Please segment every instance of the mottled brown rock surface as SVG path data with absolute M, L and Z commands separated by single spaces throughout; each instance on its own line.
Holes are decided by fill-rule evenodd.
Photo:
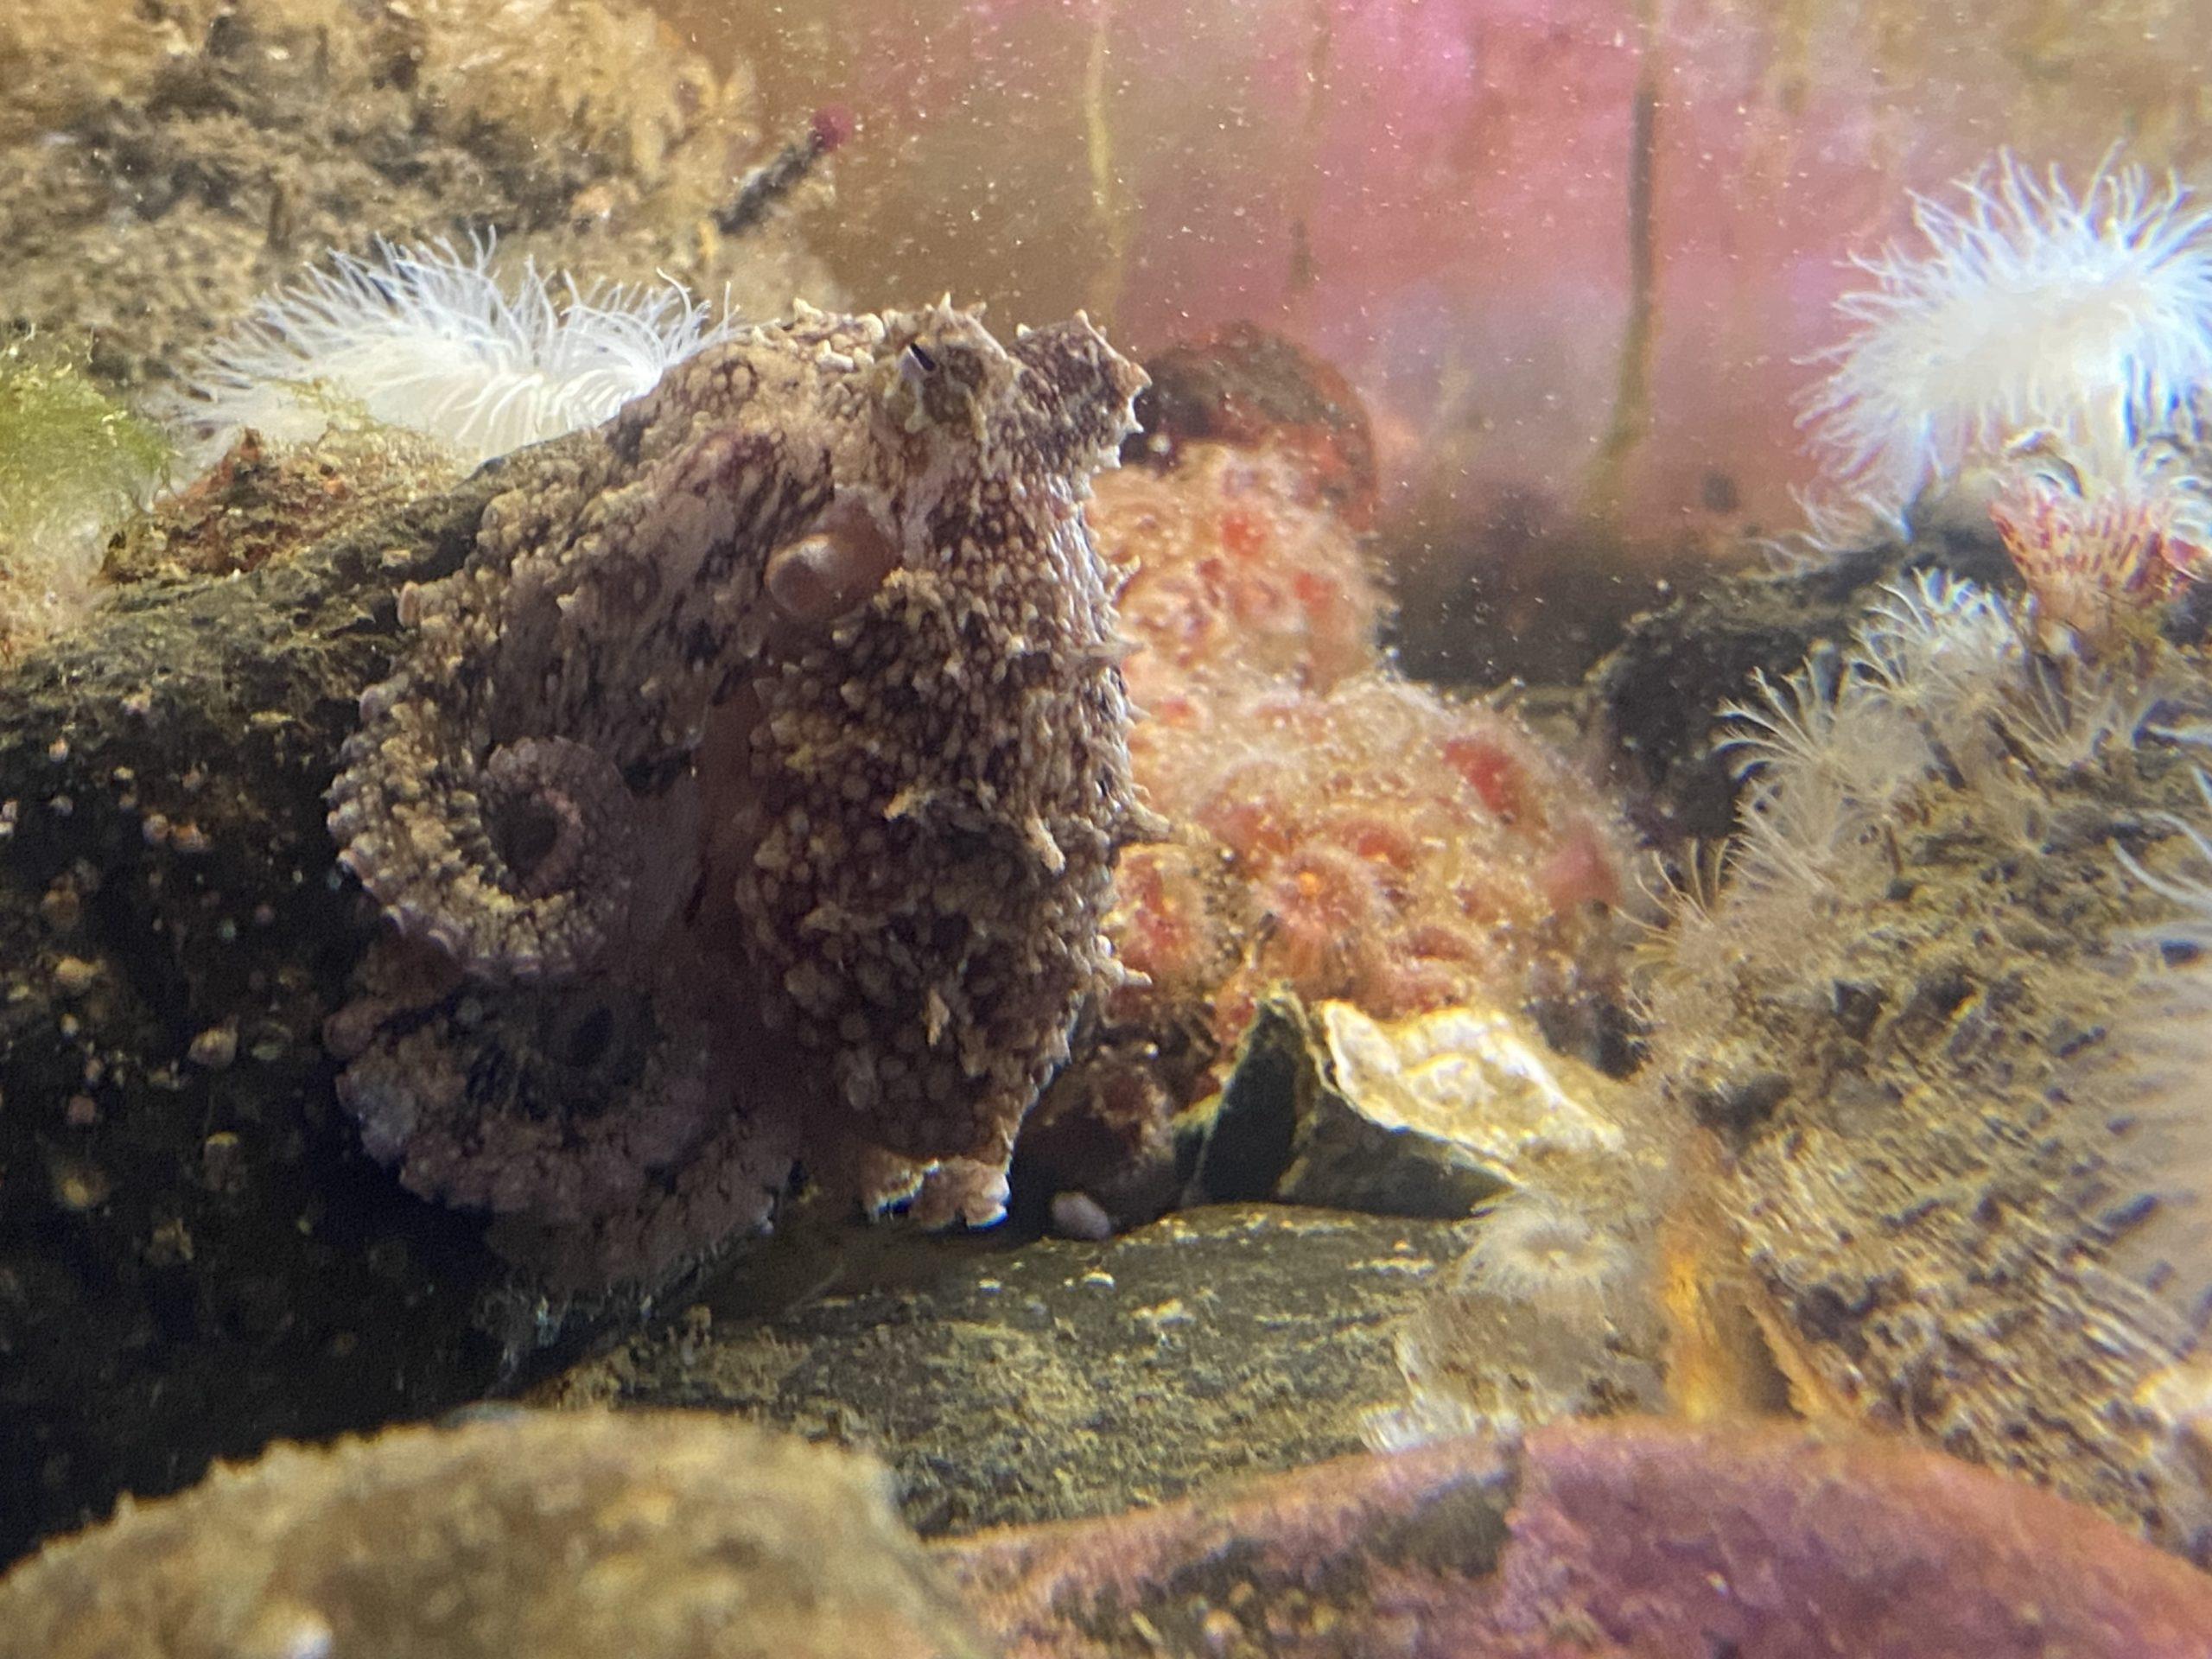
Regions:
M 516 1413 L 448 1429 L 410 1428 L 323 1450 L 287 1446 L 248 1466 L 220 1469 L 191 1493 L 127 1511 L 111 1525 L 51 1548 L 0 1583 L 0 1656 L 17 1659 L 979 1659 L 990 1647 L 933 1573 L 887 1503 L 880 1471 L 861 1461 L 709 1416 L 678 1414 L 537 1416 Z
M 925 1534 L 1110 1511 L 1175 1497 L 1226 1474 L 1287 1467 L 1359 1449 L 1363 1412 L 1403 1401 L 1392 1327 L 1424 1285 L 1465 1245 L 1449 1224 L 1247 1205 L 1188 1211 L 1105 1243 L 1050 1240 L 1008 1247 L 989 1240 L 864 1243 L 830 1282 L 803 1277 L 823 1270 L 819 1252 L 792 1253 L 781 1285 L 770 1284 L 781 1247 L 717 1286 L 672 1326 L 572 1370 L 546 1393 L 563 1402 L 716 1407 L 863 1448 L 893 1465 L 905 1515 Z
M 1643 986 L 1653 1057 L 1641 1080 L 1652 1107 L 1688 1120 L 1681 1142 L 1707 1159 L 1748 1300 L 1802 1412 L 1912 1439 L 2046 1484 L 2202 1564 L 2212 1561 L 2205 1350 L 2212 1255 L 2207 1249 L 2202 969 L 2207 886 L 2199 730 L 2212 697 L 2202 653 L 2164 645 L 2100 662 L 2038 649 L 2023 620 L 1984 589 L 1933 578 L 1889 587 L 1847 644 L 1736 712 L 1726 747 L 1751 783 L 1726 872 L 1688 874 Z
M 370 934 L 356 896 L 334 877 L 321 800 L 362 687 L 389 671 L 397 584 L 455 568 L 500 477 L 494 468 L 445 495 L 240 577 L 133 585 L 85 626 L 23 659 L 0 696 L 0 1559 L 12 1558 L 40 1534 L 97 1516 L 118 1491 L 163 1492 L 194 1479 L 211 1455 L 244 1455 L 276 1436 L 330 1433 L 473 1399 L 497 1376 L 499 1344 L 474 1327 L 474 1304 L 499 1269 L 467 1218 L 406 1200 L 365 1157 L 336 1107 L 320 1033 Z
M 798 244 L 788 213 L 728 237 L 713 221 L 780 139 L 755 127 L 748 76 L 716 71 L 637 0 L 411 0 L 408 4 L 360 4 L 353 0 L 165 0 L 143 6 L 104 0 L 55 0 L 0 10 L 0 323 L 90 340 L 93 372 L 118 385 L 156 388 L 173 381 L 188 354 L 247 310 L 253 299 L 334 249 L 361 254 L 376 234 L 407 242 L 496 232 L 511 256 L 612 281 L 651 282 L 658 270 L 752 314 L 774 314 L 801 292 L 819 302 L 836 297 L 830 274 Z

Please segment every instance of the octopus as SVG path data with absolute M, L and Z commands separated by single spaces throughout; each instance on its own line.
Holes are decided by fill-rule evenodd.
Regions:
M 1121 976 L 1102 931 L 1116 851 L 1148 828 L 1130 773 L 1114 585 L 1082 514 L 1094 473 L 1114 463 L 1145 377 L 1081 317 L 1000 341 L 949 301 L 918 313 L 844 317 L 804 309 L 691 357 L 597 431 L 509 458 L 514 485 L 490 502 L 462 569 L 398 595 L 403 639 L 391 677 L 367 690 L 328 799 L 338 855 L 388 919 L 326 1035 L 345 1067 L 338 1089 L 369 1150 L 424 1198 L 491 1212 L 494 1243 L 553 1282 L 586 1287 L 650 1280 L 768 1224 L 795 1174 L 880 1207 L 906 1198 L 979 1225 L 1002 1213 L 1014 1131 L 1067 1047 L 1083 1001 Z

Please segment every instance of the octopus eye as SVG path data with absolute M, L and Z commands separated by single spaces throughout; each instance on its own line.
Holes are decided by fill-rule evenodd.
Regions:
M 939 366 L 936 358 L 918 342 L 911 342 L 906 348 L 906 354 L 914 366 L 925 374 L 934 374 Z
M 787 617 L 804 623 L 823 623 L 846 613 L 873 592 L 899 562 L 899 549 L 864 511 L 833 506 L 820 530 L 773 551 L 766 563 L 763 582 L 770 597 Z

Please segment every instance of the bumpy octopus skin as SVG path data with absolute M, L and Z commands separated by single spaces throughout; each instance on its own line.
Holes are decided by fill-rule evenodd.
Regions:
M 753 329 L 684 363 L 592 437 L 521 454 L 461 571 L 400 596 L 406 638 L 393 677 L 368 691 L 330 798 L 339 855 L 392 921 L 327 1033 L 367 1147 L 425 1197 L 493 1211 L 502 1245 L 557 1281 L 643 1279 L 768 1218 L 794 1165 L 882 1202 L 938 1168 L 969 1219 L 990 1218 L 1018 1122 L 1065 1050 L 1081 998 L 1117 972 L 1100 931 L 1116 849 L 1144 828 L 1132 785 L 1110 581 L 1080 514 L 1092 474 L 1112 462 L 1144 378 L 1080 318 L 998 344 L 973 315 L 943 304 L 922 314 L 798 319 Z

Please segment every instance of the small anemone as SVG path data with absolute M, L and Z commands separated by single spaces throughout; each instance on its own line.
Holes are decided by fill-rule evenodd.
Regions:
M 1509 1306 L 1525 1307 L 1575 1324 L 1604 1324 L 1615 1317 L 1635 1270 L 1635 1256 L 1622 1239 L 1551 1198 L 1522 1192 L 1500 1201 L 1481 1222 L 1474 1244 L 1458 1268 L 1460 1289 L 1486 1294 Z
M 1872 695 L 1854 659 L 1840 659 L 1832 652 L 1815 652 L 1801 669 L 1776 681 L 1755 673 L 1758 702 L 1726 705 L 1716 753 L 1730 754 L 1737 779 L 1749 785 L 1739 812 L 1738 876 L 1754 887 L 1822 889 L 1834 885 L 1840 864 L 1878 826 L 1891 803 L 1923 774 L 1931 763 L 1930 747 L 1919 724 L 1891 702 Z
M 1994 458 L 2023 433 L 2041 428 L 2085 450 L 2113 452 L 2185 422 L 2191 391 L 2212 378 L 2212 218 L 2177 182 L 2155 188 L 2142 168 L 2101 167 L 2077 197 L 2056 170 L 2041 177 L 2005 153 L 1959 186 L 1956 203 L 1916 196 L 1912 213 L 1922 246 L 1890 246 L 1877 258 L 1855 262 L 1872 280 L 1836 302 L 1851 335 L 1818 360 L 1833 365 L 1801 417 L 1835 482 L 1899 508 L 1974 460 Z
M 1990 506 L 1990 515 L 2034 602 L 2036 621 L 2046 638 L 2076 637 L 2095 652 L 2131 633 L 2141 636 L 2155 628 L 2157 607 L 2173 595 L 2181 582 L 2202 577 L 2212 544 L 2212 496 L 2194 473 L 2191 455 L 2177 446 L 2161 442 L 2082 464 L 2056 445 L 2040 442 L 2030 447 L 2020 466 L 2005 480 Z
M 1777 680 L 1754 673 L 1758 699 L 1724 706 L 1715 753 L 1730 756 L 1736 777 L 1749 786 L 1739 816 L 1738 873 L 1753 887 L 1827 886 L 1838 858 L 1883 823 L 1896 803 L 1936 771 L 1978 775 L 1997 747 L 1987 721 L 2004 699 L 2020 695 L 2031 654 L 2014 615 L 1998 594 L 1940 572 L 1923 572 L 1881 590 L 1846 650 L 1816 649 L 1802 668 Z
M 2006 728 L 2037 765 L 2054 773 L 2091 768 L 2112 753 L 2131 749 L 2166 702 L 2173 687 L 2161 679 L 2144 680 L 2121 668 L 2087 662 L 2072 652 L 2061 650 L 2033 659 L 2025 665 L 2018 690 L 2006 700 Z
M 1869 606 L 1848 660 L 1864 696 L 1924 718 L 1948 721 L 1988 702 L 1992 688 L 2012 677 L 2025 648 L 2016 620 L 1999 594 L 1941 570 L 1923 569 L 1900 583 L 1885 585 Z
M 653 289 L 578 284 L 569 276 L 546 276 L 528 259 L 504 283 L 492 270 L 494 243 L 484 237 L 462 253 L 448 241 L 407 248 L 379 239 L 368 260 L 340 253 L 289 287 L 263 296 L 245 320 L 186 365 L 187 392 L 169 412 L 213 450 L 246 426 L 282 442 L 308 441 L 345 414 L 432 435 L 467 461 L 480 461 L 602 421 L 653 385 L 671 366 L 725 336 L 728 327 L 672 279 Z

